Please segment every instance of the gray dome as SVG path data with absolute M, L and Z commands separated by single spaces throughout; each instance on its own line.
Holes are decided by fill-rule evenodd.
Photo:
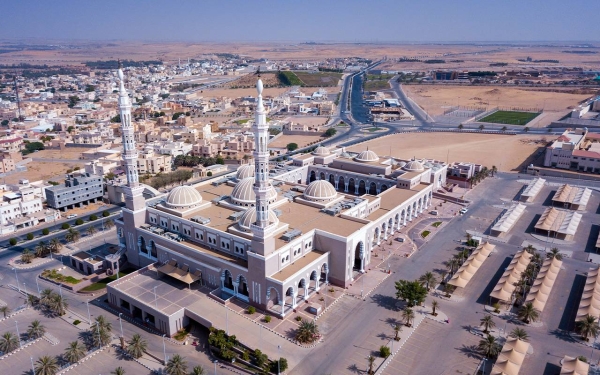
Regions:
M 409 171 L 423 171 L 424 169 L 423 165 L 418 161 L 416 160 L 411 160 L 413 161 L 409 161 L 403 168 L 404 170 Z
M 362 162 L 375 162 L 379 160 L 379 159 L 378 155 L 374 152 L 370 150 L 362 151 L 359 155 L 354 158 L 355 161 Z
M 251 225 L 256 222 L 256 207 L 252 207 L 247 209 L 245 213 L 243 214 L 238 222 L 238 225 L 240 229 L 246 232 L 251 232 Z M 275 213 L 271 210 L 269 210 L 269 224 L 275 224 L 280 223 Z
M 254 166 L 252 165 L 247 164 L 241 166 L 237 169 L 236 178 L 239 181 L 246 178 L 255 176 L 254 171 Z
M 334 200 L 337 196 L 337 193 L 335 189 L 332 184 L 325 180 L 315 180 L 308 185 L 303 194 L 304 198 L 310 201 L 321 202 Z
M 167 207 L 175 209 L 185 209 L 190 208 L 196 206 L 202 202 L 202 197 L 198 191 L 192 187 L 183 185 L 185 186 L 179 186 L 170 191 L 168 195 L 165 203 Z
M 256 196 L 254 190 L 254 177 L 247 177 L 238 182 L 235 186 L 230 196 L 232 203 L 236 204 L 236 205 L 249 207 L 250 206 L 254 206 L 256 201 Z M 273 203 L 277 198 L 277 193 L 272 187 L 269 191 L 267 196 L 269 203 Z
M 320 146 L 318 146 L 312 153 L 313 155 L 320 156 L 325 156 L 330 155 L 330 151 L 326 147 Z

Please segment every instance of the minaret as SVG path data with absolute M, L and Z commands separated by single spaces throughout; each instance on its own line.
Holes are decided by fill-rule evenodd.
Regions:
M 134 135 L 134 129 L 131 122 L 131 103 L 124 85 L 124 76 L 120 62 L 119 63 L 118 75 L 120 82 L 120 86 L 118 102 L 121 120 L 122 142 L 124 151 L 122 156 L 125 163 L 125 167 L 127 179 L 127 186 L 134 188 L 138 186 L 139 180 L 137 168 L 137 152 Z
M 268 126 L 266 122 L 266 114 L 262 99 L 263 85 L 259 75 L 257 83 L 257 91 L 258 95 L 257 102 L 254 125 L 253 126 L 255 149 L 253 153 L 255 162 L 255 177 L 254 190 L 256 197 L 256 222 L 252 224 L 252 229 L 254 236 L 258 239 L 264 239 L 274 229 L 276 225 L 269 222 L 269 214 L 270 210 L 269 206 L 268 195 L 269 191 L 273 188 L 269 180 L 269 162 L 268 139 L 269 137 Z

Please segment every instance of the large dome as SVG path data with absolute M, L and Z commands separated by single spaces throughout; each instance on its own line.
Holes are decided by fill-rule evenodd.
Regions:
M 254 177 L 247 177 L 238 182 L 235 186 L 231 194 L 231 202 L 239 206 L 245 206 L 247 207 L 255 205 L 256 198 L 254 190 Z M 275 189 L 271 188 L 267 196 L 269 203 L 273 203 L 277 198 L 277 194 Z
M 202 198 L 200 194 L 197 190 L 190 186 L 179 186 L 170 191 L 167 197 L 166 202 L 166 206 L 170 208 L 179 209 L 185 209 L 190 208 L 196 206 L 202 202 Z
M 241 166 L 237 169 L 236 178 L 239 181 L 246 178 L 255 176 L 254 171 L 254 166 L 252 165 L 247 164 Z
M 335 189 L 332 184 L 325 180 L 315 180 L 308 185 L 303 194 L 304 198 L 310 201 L 319 202 L 324 202 L 333 200 L 337 197 L 337 193 Z
M 411 160 L 413 161 L 409 161 L 403 168 L 404 170 L 409 171 L 423 171 L 424 169 L 423 165 L 418 161 L 416 160 Z
M 251 225 L 256 222 L 256 207 L 252 207 L 247 209 L 245 213 L 243 214 L 238 222 L 238 225 L 240 229 L 246 232 L 251 232 Z M 279 221 L 275 213 L 271 210 L 269 210 L 269 224 L 275 224 L 279 222 Z
M 362 162 L 375 162 L 379 160 L 379 159 L 378 155 L 374 152 L 370 150 L 362 151 L 359 155 L 354 158 L 355 161 Z
M 312 153 L 313 155 L 320 156 L 325 156 L 330 155 L 330 151 L 326 147 L 320 146 L 318 146 Z

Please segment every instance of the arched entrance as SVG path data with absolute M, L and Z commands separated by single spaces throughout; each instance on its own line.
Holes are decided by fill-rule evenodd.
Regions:
M 369 186 L 369 194 L 374 195 L 378 194 L 377 193 L 376 184 L 373 182 L 371 182 Z
M 355 182 L 354 178 L 350 178 L 348 184 L 348 192 L 352 194 L 356 194 L 356 189 Z
M 329 181 L 332 185 L 332 186 L 336 187 L 337 190 L 337 188 L 335 182 L 335 176 L 332 174 L 330 174 L 329 177 Z
M 282 309 L 281 304 L 282 302 L 280 298 L 279 293 L 277 289 L 273 287 L 270 287 L 267 289 L 266 300 L 267 309 L 271 309 L 277 313 L 282 313 Z
M 224 270 L 221 277 L 222 287 L 222 289 L 231 294 L 231 295 L 235 295 L 234 290 L 232 275 L 230 271 L 228 270 Z
M 345 180 L 343 176 L 340 176 L 339 179 L 338 185 L 338 189 L 342 191 L 347 192 L 347 189 L 345 187 Z
M 321 180 L 325 180 L 325 173 L 323 172 L 321 172 L 319 178 Z
M 354 269 L 360 270 L 358 271 L 360 272 L 364 272 L 364 262 L 365 254 L 364 245 L 362 241 L 361 241 L 356 245 L 355 249 L 354 258 Z
M 157 251 L 155 242 L 152 239 L 150 242 L 150 256 L 154 258 L 157 258 Z
M 328 278 L 329 269 L 327 263 L 324 263 L 321 267 L 321 275 L 320 279 L 323 283 L 327 284 L 329 283 Z
M 309 183 L 315 181 L 316 179 L 316 175 L 315 171 L 311 171 L 309 179 Z
M 388 188 L 388 186 L 384 184 L 381 186 L 381 192 L 386 191 Z
M 364 181 L 360 179 L 358 189 L 358 194 L 361 195 L 368 193 L 366 189 L 366 185 Z
M 304 278 L 300 280 L 297 286 L 298 293 L 300 296 L 300 291 L 302 294 L 302 298 L 307 301 L 309 293 L 308 290 L 308 285 L 305 279 Z
M 377 226 L 374 231 L 373 241 L 373 245 L 378 245 L 380 240 L 380 236 L 379 229 Z
M 249 293 L 247 283 L 247 281 L 243 275 L 239 275 L 237 280 L 238 284 L 237 291 L 237 296 L 240 297 L 240 295 L 244 296 L 246 301 L 247 301 L 249 297 Z
M 138 240 L 138 242 L 139 252 L 147 255 L 148 253 L 148 251 L 146 247 L 146 242 L 144 238 L 145 237 L 140 236 Z
M 296 307 L 296 294 L 293 287 L 289 287 L 286 292 L 284 304 L 292 309 Z

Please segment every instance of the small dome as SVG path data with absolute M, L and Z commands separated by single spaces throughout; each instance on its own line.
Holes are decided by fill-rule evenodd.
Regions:
M 239 181 L 246 178 L 255 176 L 254 171 L 254 166 L 252 165 L 247 164 L 241 166 L 237 169 L 236 178 Z
M 325 156 L 330 155 L 330 151 L 326 147 L 320 146 L 318 146 L 312 153 L 313 155 L 320 156 Z
M 183 185 L 185 186 L 179 186 L 173 189 L 168 195 L 165 203 L 167 207 L 175 209 L 185 209 L 193 207 L 201 203 L 202 201 L 202 197 L 198 191 L 192 187 Z
M 398 164 L 399 167 L 403 168 L 407 163 L 403 161 L 400 161 Z
M 404 170 L 409 171 L 423 171 L 424 169 L 423 165 L 418 161 L 416 160 L 411 160 L 413 161 L 409 161 L 403 168 Z
M 370 150 L 362 151 L 359 155 L 354 158 L 355 161 L 362 162 L 375 162 L 379 160 L 379 158 L 376 153 Z
M 245 213 L 243 214 L 238 222 L 238 225 L 240 229 L 246 232 L 251 232 L 251 225 L 256 222 L 256 207 L 252 207 L 247 209 Z M 275 213 L 271 210 L 269 210 L 269 223 L 271 224 L 278 223 L 279 221 Z
M 247 177 L 238 182 L 235 186 L 231 194 L 231 200 L 235 205 L 250 207 L 255 205 L 256 197 L 254 190 L 254 177 Z M 277 198 L 277 192 L 272 187 L 269 191 L 267 196 L 269 203 L 273 203 Z
M 333 200 L 337 197 L 337 193 L 335 189 L 332 184 L 325 180 L 315 180 L 308 185 L 303 194 L 304 198 L 310 201 L 319 202 L 324 202 Z

